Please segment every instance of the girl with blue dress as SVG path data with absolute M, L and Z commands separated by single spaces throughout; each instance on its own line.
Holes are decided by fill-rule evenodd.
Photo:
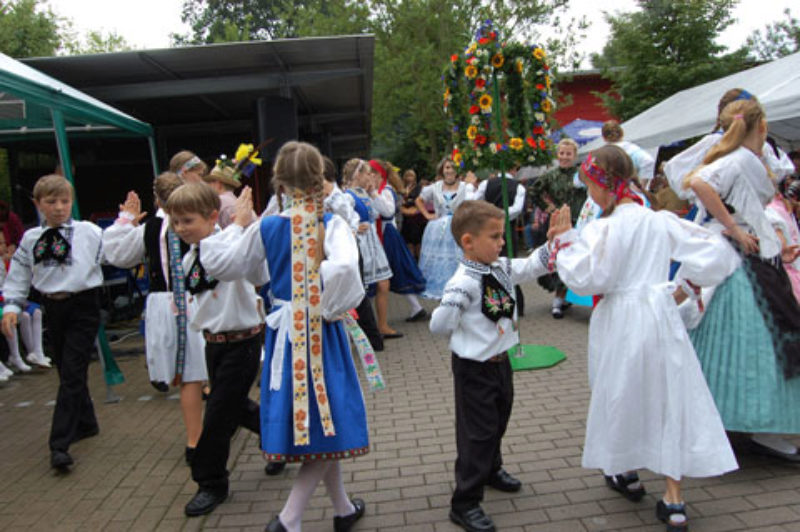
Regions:
M 402 182 L 390 163 L 384 161 L 370 160 L 369 164 L 376 173 L 376 191 L 373 195 L 373 204 L 380 217 L 377 221 L 377 231 L 393 273 L 390 283 L 390 290 L 395 293 L 404 295 L 410 306 L 410 311 L 406 321 L 411 322 L 424 320 L 427 316 L 425 309 L 420 305 L 417 295 L 425 289 L 425 279 L 395 224 L 395 217 L 397 213 L 397 195 L 395 187 L 402 186 Z
M 420 269 L 427 283 L 422 297 L 433 299 L 441 299 L 445 285 L 455 272 L 463 253 L 455 241 L 450 229 L 452 215 L 460 204 L 469 197 L 468 185 L 459 180 L 454 163 L 450 158 L 444 158 L 437 167 L 437 179 L 435 183 L 424 188 L 416 200 L 416 205 L 429 221 L 423 234 L 419 264 Z M 433 202 L 435 213 L 430 213 L 425 206 L 426 202 Z
M 334 530 L 347 532 L 364 513 L 365 502 L 359 498 L 350 499 L 344 488 L 339 460 L 365 454 L 368 450 L 368 431 L 365 404 L 341 318 L 344 313 L 358 305 L 364 294 L 359 275 L 357 245 L 349 224 L 338 215 L 323 214 L 323 160 L 318 150 L 310 144 L 292 141 L 285 144 L 278 153 L 273 171 L 274 188 L 282 187 L 291 197 L 291 207 L 276 215 L 264 217 L 257 223 L 244 227 L 239 223 L 240 218 L 217 236 L 203 241 L 201 248 L 207 273 L 221 280 L 234 280 L 248 270 L 253 261 L 266 261 L 270 279 L 271 312 L 267 317 L 265 352 L 261 389 L 262 448 L 268 460 L 303 463 L 282 512 L 267 525 L 267 531 L 300 531 L 303 512 L 321 480 L 334 506 Z M 237 204 L 237 212 L 247 212 L 252 206 Z

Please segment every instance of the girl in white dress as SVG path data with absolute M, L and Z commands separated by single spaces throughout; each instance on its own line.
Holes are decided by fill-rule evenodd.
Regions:
M 581 167 L 581 177 L 594 201 L 603 209 L 603 216 L 585 227 L 580 234 L 571 228 L 568 206 L 557 211 L 556 229 L 551 231 L 553 259 L 560 277 L 577 295 L 603 294 L 590 319 L 588 367 L 591 394 L 582 467 L 602 469 L 613 480 L 632 470 L 643 467 L 666 477 L 666 493 L 656 507 L 656 516 L 667 524 L 667 531 L 685 531 L 687 523 L 680 487 L 680 478 L 716 476 L 737 469 L 737 464 L 674 299 L 681 291 L 668 281 L 670 258 L 683 262 L 678 276 L 698 285 L 716 284 L 731 273 L 732 251 L 717 235 L 664 211 L 656 212 L 641 206 L 641 198 L 630 190 L 632 163 L 622 148 L 607 145 L 593 152 Z

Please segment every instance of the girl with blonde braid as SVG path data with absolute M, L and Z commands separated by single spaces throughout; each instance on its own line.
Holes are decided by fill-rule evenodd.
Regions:
M 358 248 L 349 224 L 339 216 L 323 212 L 323 160 L 318 150 L 309 144 L 292 141 L 280 148 L 273 170 L 274 188 L 282 188 L 291 198 L 291 207 L 276 215 L 263 217 L 258 223 L 247 225 L 250 217 L 238 216 L 252 207 L 240 198 L 235 223 L 219 234 L 201 242 L 200 250 L 207 273 L 220 280 L 234 280 L 253 267 L 253 262 L 265 261 L 271 281 L 272 310 L 267 317 L 266 341 L 261 390 L 262 447 L 269 461 L 302 462 L 299 473 L 283 509 L 267 526 L 268 531 L 300 531 L 303 513 L 321 480 L 334 506 L 334 531 L 347 531 L 364 515 L 365 502 L 360 499 L 350 499 L 344 488 L 339 460 L 368 453 L 368 432 L 364 400 L 340 317 L 359 303 L 364 293 L 358 270 Z

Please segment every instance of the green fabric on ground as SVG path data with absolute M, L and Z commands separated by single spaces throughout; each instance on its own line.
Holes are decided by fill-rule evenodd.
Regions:
M 551 367 L 566 359 L 566 355 L 558 349 L 553 346 L 522 344 L 518 353 L 517 348 L 513 348 L 508 351 L 509 358 L 513 371 L 519 371 L 534 369 L 539 369 Z

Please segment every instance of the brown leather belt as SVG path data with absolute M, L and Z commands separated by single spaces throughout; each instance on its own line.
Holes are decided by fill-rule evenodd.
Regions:
M 487 362 L 496 363 L 500 363 L 504 362 L 508 360 L 508 356 L 506 352 L 505 352 L 495 355 L 487 360 Z
M 218 333 L 212 333 L 208 331 L 203 331 L 204 339 L 209 343 L 228 343 L 241 341 L 249 339 L 261 333 L 265 329 L 264 323 L 249 329 L 222 332 Z

